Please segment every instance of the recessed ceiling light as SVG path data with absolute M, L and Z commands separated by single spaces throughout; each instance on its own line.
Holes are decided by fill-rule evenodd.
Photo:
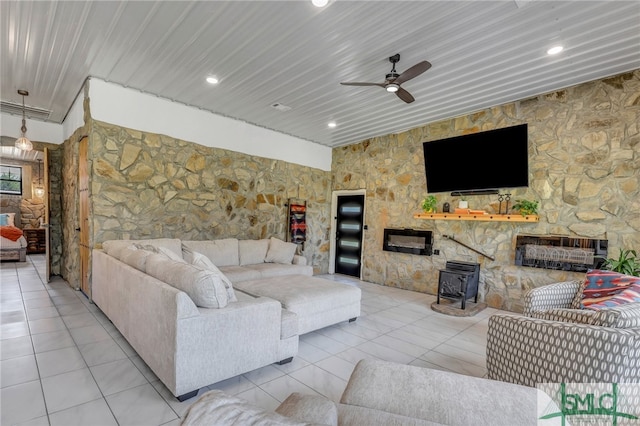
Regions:
M 332 122 L 334 121 L 330 122 L 329 121 L 328 126 L 329 128 L 333 128 L 337 127 L 337 126 L 336 122 Z
M 328 4 L 328 0 L 312 0 L 312 4 L 317 7 L 323 7 L 327 5 Z
M 560 53 L 562 50 L 563 52 L 563 46 L 558 45 L 553 47 L 552 47 L 547 50 L 547 54 L 550 55 L 554 55 Z
M 218 84 L 219 82 L 218 78 L 214 76 L 208 76 L 206 79 L 206 81 L 210 84 Z

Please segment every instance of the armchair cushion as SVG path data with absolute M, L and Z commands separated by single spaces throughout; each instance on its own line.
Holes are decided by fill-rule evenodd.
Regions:
M 567 309 L 560 308 L 558 309 L 552 309 L 541 311 L 535 311 L 531 313 L 530 317 L 540 319 L 554 321 L 559 321 L 571 323 L 598 325 L 603 325 L 601 324 L 597 324 L 599 319 L 598 314 L 595 310 Z

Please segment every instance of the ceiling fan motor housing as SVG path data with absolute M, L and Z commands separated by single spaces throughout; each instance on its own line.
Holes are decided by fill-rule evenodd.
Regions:
M 395 80 L 395 79 L 399 77 L 399 74 L 394 72 L 392 72 L 387 74 L 386 75 L 386 80 L 389 81 Z

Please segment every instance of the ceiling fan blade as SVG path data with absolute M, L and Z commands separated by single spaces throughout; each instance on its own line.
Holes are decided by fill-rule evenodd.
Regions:
M 342 85 L 361 86 L 376 86 L 385 87 L 385 85 L 380 83 L 357 82 L 356 82 L 343 82 L 339 83 Z
M 393 82 L 397 84 L 401 84 L 407 81 L 416 77 L 431 68 L 431 64 L 427 61 L 423 61 L 408 69 L 398 76 Z
M 415 99 L 409 92 L 404 89 L 400 87 L 398 91 L 395 92 L 398 97 L 402 100 L 407 103 L 411 103 L 415 101 Z

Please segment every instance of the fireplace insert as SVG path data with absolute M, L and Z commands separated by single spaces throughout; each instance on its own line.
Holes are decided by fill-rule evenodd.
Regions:
M 430 256 L 432 253 L 433 240 L 432 231 L 425 230 L 403 229 L 384 229 L 384 235 L 383 250 L 388 251 Z

